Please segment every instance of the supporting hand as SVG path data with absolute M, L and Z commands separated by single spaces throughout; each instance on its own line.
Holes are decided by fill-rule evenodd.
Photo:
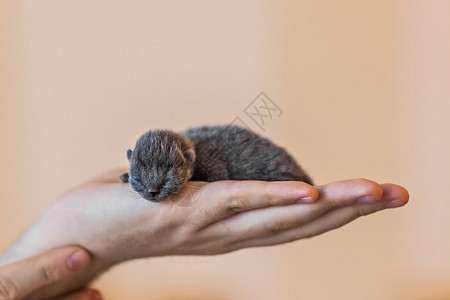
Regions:
M 49 250 L 45 253 L 31 257 L 0 267 L 0 299 L 20 300 L 35 291 L 48 285 L 55 284 L 64 279 L 67 278 L 84 269 L 89 265 L 91 260 L 89 255 L 83 248 L 72 246 Z M 82 290 L 58 299 L 61 300 L 100 300 L 101 296 L 96 291 L 90 290 Z
M 150 202 L 143 199 L 126 184 L 119 183 L 120 171 L 74 189 L 62 197 L 24 235 L 19 242 L 9 249 L 0 261 L 13 261 L 59 246 L 74 244 L 82 245 L 92 252 L 95 258 L 92 266 L 78 276 L 55 286 L 42 290 L 40 295 L 55 295 L 85 285 L 96 275 L 113 265 L 133 258 L 168 255 L 208 255 L 224 253 L 248 247 L 275 245 L 321 234 L 344 225 L 363 215 L 367 215 L 384 209 L 402 206 L 408 201 L 408 193 L 404 188 L 391 184 L 379 184 L 365 179 L 347 180 L 314 187 L 302 182 L 222 181 L 209 183 L 203 182 L 189 182 L 179 193 L 160 203 Z M 42 236 L 51 236 L 51 239 L 42 239 Z

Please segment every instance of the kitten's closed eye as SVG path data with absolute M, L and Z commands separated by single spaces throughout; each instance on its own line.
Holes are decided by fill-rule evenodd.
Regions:
M 130 176 L 130 183 L 133 188 L 134 189 L 138 192 L 139 192 L 144 190 L 144 186 L 140 179 L 136 177 L 132 176 Z

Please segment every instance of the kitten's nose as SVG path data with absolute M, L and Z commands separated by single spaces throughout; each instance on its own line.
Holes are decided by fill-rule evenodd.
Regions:
M 149 194 L 153 197 L 151 198 L 155 198 L 160 192 L 159 190 L 154 191 L 156 190 L 149 190 Z

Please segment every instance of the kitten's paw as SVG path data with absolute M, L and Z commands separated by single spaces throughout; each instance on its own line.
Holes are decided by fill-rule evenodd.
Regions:
M 127 172 L 125 173 L 120 176 L 120 181 L 123 183 L 128 183 L 129 181 L 129 173 Z

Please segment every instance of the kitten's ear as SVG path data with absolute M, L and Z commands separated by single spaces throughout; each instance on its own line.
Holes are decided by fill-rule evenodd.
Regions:
M 193 150 L 192 148 L 187 150 L 184 152 L 184 156 L 187 157 L 185 158 L 191 162 L 195 162 L 194 161 L 196 157 L 196 155 L 194 149 Z
M 127 152 L 127 159 L 130 160 L 132 154 L 132 150 L 130 149 L 128 149 Z

